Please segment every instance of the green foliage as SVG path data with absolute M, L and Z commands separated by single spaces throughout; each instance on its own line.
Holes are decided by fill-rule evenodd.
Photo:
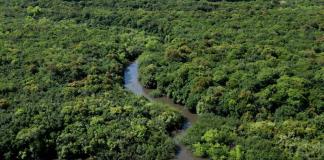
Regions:
M 152 51 L 159 48 L 158 42 L 154 36 L 147 35 L 139 30 L 125 27 L 103 26 L 93 18 L 80 12 L 77 1 L 56 1 L 16 1 L 0 2 L 0 15 L 0 140 L 0 159 L 168 159 L 172 158 L 176 150 L 174 142 L 170 137 L 170 133 L 174 128 L 178 128 L 182 119 L 179 113 L 161 104 L 153 104 L 144 99 L 132 95 L 122 88 L 123 82 L 123 70 L 125 66 L 143 52 Z M 93 3 L 95 10 L 100 11 Z M 80 22 L 87 19 L 89 22 Z
M 27 9 L 27 14 L 31 16 L 36 16 L 40 14 L 41 14 L 42 10 L 39 6 L 34 6 L 36 7 L 30 6 L 28 6 Z
M 149 93 L 150 95 L 151 96 L 155 98 L 162 97 L 163 95 L 162 91 L 158 89 L 154 90 Z
M 319 159 L 323 158 L 323 151 L 324 147 L 322 143 L 322 130 L 321 126 L 314 125 L 314 122 L 321 123 L 321 122 L 318 118 L 305 121 L 292 120 L 288 120 L 280 122 L 263 121 L 255 122 L 244 122 L 227 118 L 220 117 L 213 115 L 202 115 L 195 126 L 193 126 L 181 140 L 190 145 L 197 156 L 207 156 L 213 159 Z
M 317 2 L 302 0 L 298 4 L 291 1 L 264 1 L 235 1 L 235 3 L 221 2 L 207 2 L 196 3 L 198 11 L 179 11 L 176 18 L 169 15 L 173 26 L 167 34 L 163 35 L 169 40 L 164 42 L 164 47 L 154 54 L 146 53 L 142 56 L 148 57 L 140 60 L 142 69 L 141 75 L 144 85 L 148 82 L 154 82 L 154 87 L 160 88 L 165 94 L 173 98 L 175 102 L 183 104 L 200 113 L 212 112 L 225 116 L 229 115 L 239 117 L 249 114 L 252 118 L 262 114 L 278 119 L 295 118 L 298 113 L 306 111 L 310 108 L 317 108 L 316 114 L 320 114 L 322 98 L 317 97 L 313 94 L 323 92 L 321 77 L 322 53 L 318 46 L 322 42 L 323 26 L 322 19 L 319 15 L 322 8 Z M 222 86 L 224 90 L 218 98 L 211 98 L 209 88 L 213 88 Z M 208 10 L 208 6 L 217 6 L 217 9 Z M 154 67 L 154 70 L 147 70 Z M 156 15 L 161 15 L 157 11 Z
M 9 102 L 5 99 L 0 99 L 0 109 L 5 109 L 9 107 Z
M 322 129 L 311 125 L 316 118 L 317 122 L 323 114 L 323 52 L 322 48 L 323 40 L 323 5 L 316 1 L 303 0 L 269 1 L 260 0 L 256 1 L 197 1 L 191 4 L 196 10 L 182 10 L 172 11 L 175 16 L 154 12 L 156 16 L 169 17 L 169 31 L 161 37 L 165 37 L 163 48 L 152 53 L 145 53 L 140 56 L 141 70 L 141 78 L 154 80 L 154 85 L 165 95 L 170 97 L 177 103 L 183 104 L 191 110 L 201 114 L 211 113 L 221 116 L 235 118 L 242 121 L 241 127 L 229 124 L 219 124 L 220 118 L 209 117 L 193 127 L 183 141 L 191 147 L 195 155 L 215 159 L 319 159 L 323 157 L 321 149 L 315 149 L 311 150 L 311 143 L 318 148 L 324 148 L 319 146 Z M 285 129 L 280 126 L 288 124 L 294 126 L 294 128 Z M 150 66 L 154 66 L 154 72 L 144 71 Z M 229 145 L 221 135 L 233 140 Z M 282 131 L 289 131 L 291 135 L 282 134 Z M 211 123 L 216 125 L 208 126 L 206 123 Z M 222 125 L 221 129 L 215 124 Z M 310 131 L 305 133 L 300 130 Z M 183 4 L 184 9 L 187 4 Z
M 191 128 L 183 140 L 193 151 L 195 155 L 215 159 L 323 159 L 323 115 L 324 107 L 323 86 L 324 72 L 323 4 L 317 0 L 270 0 L 164 0 L 138 0 L 134 1 L 120 0 L 38 0 L 28 1 L 14 0 L 10 1 L 0 0 L 0 159 L 171 159 L 175 152 L 175 145 L 170 136 L 170 131 L 178 126 L 181 119 L 178 113 L 160 104 L 153 104 L 144 99 L 133 96 L 122 88 L 123 82 L 123 68 L 139 56 L 140 70 L 140 81 L 148 88 L 156 89 L 152 94 L 156 96 L 168 96 L 175 101 L 202 115 L 198 123 Z

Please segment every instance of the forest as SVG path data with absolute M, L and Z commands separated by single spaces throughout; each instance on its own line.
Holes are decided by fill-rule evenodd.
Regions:
M 180 127 L 185 120 L 179 112 L 162 103 L 152 102 L 143 97 L 135 95 L 125 89 L 123 73 L 126 67 L 137 59 L 139 63 L 140 81 L 144 87 L 152 90 L 153 97 L 169 97 L 176 103 L 182 105 L 198 115 L 198 121 L 179 138 L 195 156 L 208 159 L 253 160 L 265 159 L 274 160 L 320 160 L 324 158 L 324 0 L 133 0 L 0 0 L 0 159 L 116 159 L 163 160 L 175 158 L 178 149 L 172 137 L 172 131 Z

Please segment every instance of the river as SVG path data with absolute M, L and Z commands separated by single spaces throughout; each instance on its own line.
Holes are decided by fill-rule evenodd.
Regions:
M 173 103 L 171 99 L 167 97 L 155 98 L 152 97 L 148 94 L 150 90 L 145 89 L 139 82 L 138 63 L 136 60 L 135 62 L 131 63 L 126 69 L 124 73 L 124 82 L 125 88 L 126 88 L 133 93 L 137 95 L 146 97 L 148 100 L 153 101 L 160 102 L 166 104 L 171 107 L 177 109 L 182 115 L 182 116 L 186 118 L 186 121 L 181 130 L 178 130 L 175 137 L 181 134 L 194 123 L 195 123 L 197 119 L 197 115 L 192 113 L 187 109 L 185 107 L 178 104 Z M 174 140 L 179 148 L 176 155 L 175 159 L 178 160 L 201 160 L 200 158 L 194 157 L 190 150 L 188 149 L 175 138 L 174 139 Z

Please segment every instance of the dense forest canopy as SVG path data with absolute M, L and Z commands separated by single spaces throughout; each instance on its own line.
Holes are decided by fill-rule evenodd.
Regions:
M 0 139 L 0 159 L 47 159 L 51 158 L 70 159 L 83 158 L 126 159 L 166 159 L 171 158 L 175 151 L 175 146 L 169 135 L 168 131 L 179 124 L 181 119 L 180 114 L 160 104 L 151 104 L 143 98 L 133 96 L 122 88 L 124 66 L 145 50 L 145 44 L 151 38 L 142 31 L 120 26 L 93 26 L 87 23 L 78 23 L 76 19 L 64 17 L 71 11 L 77 13 L 77 7 L 73 8 L 75 2 L 43 1 L 36 2 L 20 1 L 15 3 L 11 1 L 1 5 L 0 42 L 0 51 L 1 55 L 0 64 L 0 122 L 1 126 Z M 85 19 L 83 14 L 75 15 L 75 18 Z M 62 7 L 71 8 L 66 10 L 55 10 Z
M 156 89 L 155 95 L 166 95 L 172 98 L 175 102 L 183 104 L 193 111 L 202 115 L 198 124 L 191 128 L 182 141 L 191 146 L 197 156 L 207 156 L 213 159 L 227 159 L 233 157 L 245 159 L 322 159 L 324 150 L 323 141 L 323 131 L 322 127 L 324 106 L 324 74 L 323 70 L 324 58 L 324 15 L 322 2 L 316 1 L 250 1 L 248 2 L 226 3 L 205 3 L 204 7 L 208 9 L 179 13 L 176 19 L 169 20 L 169 28 L 164 40 L 159 42 L 163 47 L 155 48 L 154 52 L 146 52 L 140 57 L 141 69 L 141 81 L 146 87 Z M 211 6 L 217 6 L 214 10 Z
M 150 102 L 144 98 L 134 96 L 123 88 L 123 71 L 129 63 L 139 57 L 141 82 L 146 87 L 154 90 L 154 96 L 168 96 L 178 103 L 199 114 L 199 120 L 181 139 L 193 152 L 196 156 L 220 159 L 324 159 L 324 5 L 323 0 L 128 0 L 0 0 L 0 159 L 88 159 L 170 159 L 174 156 L 176 147 L 169 133 L 181 124 L 183 119 L 179 113 L 162 104 Z

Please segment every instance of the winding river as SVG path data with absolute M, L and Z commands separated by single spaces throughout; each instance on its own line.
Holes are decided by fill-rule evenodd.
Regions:
M 185 130 L 193 124 L 197 119 L 197 115 L 190 112 L 183 106 L 173 103 L 173 101 L 167 97 L 155 98 L 149 96 L 149 90 L 146 89 L 140 84 L 139 79 L 138 67 L 138 63 L 139 62 L 135 61 L 128 66 L 124 73 L 124 83 L 125 87 L 133 93 L 137 95 L 146 97 L 148 100 L 160 102 L 166 104 L 171 107 L 177 109 L 186 119 L 186 121 L 181 130 L 178 130 L 175 137 L 178 135 L 183 134 Z M 179 148 L 177 153 L 175 159 L 180 160 L 200 160 L 200 158 L 194 157 L 189 149 L 188 149 L 175 138 L 174 138 L 174 140 Z

